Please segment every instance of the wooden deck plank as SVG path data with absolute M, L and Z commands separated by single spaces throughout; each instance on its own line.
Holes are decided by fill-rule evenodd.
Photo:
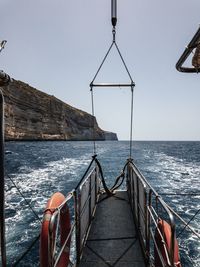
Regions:
M 130 207 L 127 197 L 127 191 L 118 191 L 114 197 L 105 198 L 105 195 L 101 196 L 99 204 L 97 206 L 95 217 L 92 224 L 86 245 L 83 250 L 83 255 L 79 267 L 105 267 L 111 266 L 120 267 L 145 267 L 145 264 L 140 245 L 136 231 Z

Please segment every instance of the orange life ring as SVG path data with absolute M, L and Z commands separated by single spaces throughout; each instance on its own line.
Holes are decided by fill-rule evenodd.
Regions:
M 158 227 L 156 229 L 155 234 L 155 238 L 156 242 L 161 254 L 162 254 L 163 259 L 166 264 L 166 266 L 168 266 L 167 261 L 167 254 L 169 255 L 171 243 L 171 226 L 164 220 L 159 219 L 158 223 Z M 180 260 L 178 242 L 176 238 L 175 237 L 174 250 L 174 266 L 177 267 L 181 267 L 181 263 Z M 159 267 L 163 266 L 162 264 L 156 248 L 154 248 L 155 263 L 155 267 Z M 159 229 L 162 234 L 163 237 L 165 242 L 163 242 L 163 240 L 158 230 Z
M 53 226 L 53 240 L 49 240 L 49 232 L 50 220 L 55 210 L 62 204 L 65 199 L 64 195 L 58 192 L 54 193 L 47 203 L 46 208 L 44 212 L 41 230 L 40 241 L 40 266 L 42 267 L 46 267 L 51 266 L 52 262 L 54 262 L 53 256 L 54 256 L 52 251 L 49 250 L 54 247 L 55 239 L 56 226 L 57 225 Z M 66 240 L 71 228 L 70 219 L 70 215 L 68 207 L 66 203 L 65 206 L 61 209 L 59 226 L 60 224 L 60 244 L 62 248 L 62 246 Z M 65 248 L 62 254 L 58 263 L 57 267 L 61 267 L 68 266 L 69 260 L 69 256 L 70 244 L 71 240 L 70 237 Z

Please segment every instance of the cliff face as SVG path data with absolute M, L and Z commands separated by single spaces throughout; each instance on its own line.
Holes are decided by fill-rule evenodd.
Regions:
M 117 134 L 106 132 L 99 128 L 95 118 L 91 115 L 83 111 L 77 109 L 65 103 L 54 97 L 40 91 L 20 81 L 13 80 L 8 86 L 3 87 L 3 92 L 5 100 L 5 139 L 8 140 L 89 140 L 93 139 L 93 124 L 95 131 L 95 136 L 97 140 L 105 140 L 111 137 L 112 140 L 117 140 Z

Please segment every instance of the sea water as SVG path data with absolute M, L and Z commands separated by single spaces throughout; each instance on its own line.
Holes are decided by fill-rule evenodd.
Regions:
M 28 201 L 40 218 L 42 218 L 42 213 L 47 201 L 54 192 L 59 191 L 66 195 L 69 191 L 73 189 L 79 181 L 91 160 L 93 153 L 93 142 L 53 142 L 47 141 L 45 142 L 10 142 L 6 143 L 5 167 L 6 179 L 6 226 L 7 256 L 10 267 L 23 254 L 40 232 L 40 222 L 36 217 L 11 181 L 11 178 Z M 169 205 L 183 217 L 185 221 L 189 221 L 192 217 L 200 208 L 200 142 L 145 142 L 139 141 L 133 143 L 132 157 L 143 174 L 150 183 Z M 108 141 L 104 142 L 96 142 L 98 158 L 103 168 L 106 183 L 111 186 L 123 167 L 130 153 L 129 148 L 129 142 L 125 141 Z M 195 235 L 186 229 L 178 238 L 182 259 L 182 267 L 200 267 L 200 242 Z M 39 246 L 39 242 L 36 242 L 24 259 L 17 266 L 39 266 L 39 258 L 38 254 Z M 190 225 L 199 231 L 200 219 L 200 211 Z M 177 234 L 184 228 L 178 222 Z

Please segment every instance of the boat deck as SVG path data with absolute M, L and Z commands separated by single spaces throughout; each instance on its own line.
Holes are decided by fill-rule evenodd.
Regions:
M 130 206 L 128 202 L 127 191 L 117 191 L 116 195 L 112 197 L 106 198 L 106 194 L 101 196 L 96 211 L 94 219 L 92 223 L 87 242 L 83 250 L 83 255 L 79 267 L 109 267 L 113 266 L 118 267 L 146 267 L 140 244 L 136 231 Z

